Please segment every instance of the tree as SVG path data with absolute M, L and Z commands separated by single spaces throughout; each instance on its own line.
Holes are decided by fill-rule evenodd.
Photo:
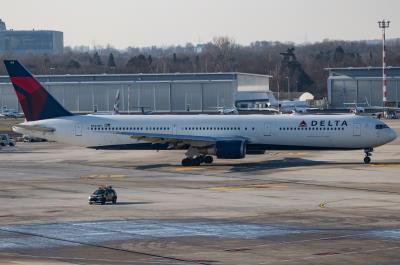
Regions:
M 317 98 L 326 96 L 326 89 L 328 73 L 324 68 L 335 67 L 368 66 L 376 66 L 381 67 L 381 43 L 362 41 L 343 41 L 327 40 L 318 43 L 299 45 L 274 41 L 257 41 L 248 45 L 239 45 L 228 37 L 216 37 L 212 41 L 202 44 L 198 48 L 192 45 L 161 47 L 154 46 L 144 47 L 130 47 L 124 50 L 117 50 L 110 46 L 90 51 L 89 47 L 65 47 L 63 54 L 10 54 L 6 53 L 0 54 L 0 60 L 16 56 L 28 66 L 32 72 L 39 74 L 43 73 L 58 74 L 72 73 L 89 74 L 102 73 L 113 66 L 113 60 L 118 67 L 113 69 L 112 73 L 144 73 L 153 72 L 158 73 L 181 72 L 218 72 L 235 71 L 259 74 L 268 74 L 273 76 L 270 83 L 273 91 L 277 89 L 277 83 L 286 88 L 288 75 L 291 91 L 307 91 L 313 93 Z M 395 66 L 400 64 L 400 39 L 387 41 L 387 65 Z M 284 69 L 279 67 L 283 64 L 280 53 L 292 47 L 296 47 L 295 62 L 292 56 Z M 5 67 L 0 64 L 0 74 L 6 75 Z M 102 53 L 108 57 L 101 57 Z
M 233 68 L 235 57 L 235 49 L 237 46 L 234 40 L 228 37 L 215 37 L 213 40 L 213 50 L 212 54 L 214 57 L 215 70 L 220 72 L 233 71 L 234 71 L 234 66 Z
M 92 61 L 93 64 L 97 66 L 102 66 L 103 64 L 103 63 L 98 52 L 96 51 L 93 56 Z
M 110 53 L 108 58 L 107 65 L 109 68 L 116 68 L 116 65 L 113 53 Z
M 80 69 L 81 67 L 80 63 L 78 61 L 71 59 L 67 64 L 67 68 L 72 69 Z
M 342 62 L 344 60 L 345 54 L 344 50 L 341 46 L 337 46 L 339 47 L 336 47 L 333 58 L 334 62 Z
M 129 69 L 134 71 L 132 72 L 143 73 L 147 73 L 149 70 L 149 62 L 147 57 L 142 54 L 139 54 L 141 55 L 131 57 L 128 61 L 126 65 L 126 67 L 131 68 Z

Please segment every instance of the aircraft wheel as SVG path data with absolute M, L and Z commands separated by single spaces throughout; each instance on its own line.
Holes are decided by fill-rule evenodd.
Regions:
M 364 159 L 364 163 L 367 164 L 369 164 L 371 162 L 371 158 L 368 156 L 367 155 Z
M 213 161 L 213 157 L 211 156 L 205 156 L 204 159 L 204 163 L 209 164 L 211 164 Z
M 197 158 L 193 159 L 192 164 L 194 166 L 200 166 L 200 165 L 202 162 L 202 158 L 200 157 L 195 157 Z
M 192 159 L 188 158 L 184 158 L 181 163 L 183 167 L 184 166 L 190 166 L 194 163 L 192 163 Z

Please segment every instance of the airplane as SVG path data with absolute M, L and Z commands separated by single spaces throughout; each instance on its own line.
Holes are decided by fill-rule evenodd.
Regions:
M 235 115 L 239 114 L 239 113 L 236 107 L 216 107 L 217 113 L 224 115 Z
M 271 105 L 273 107 L 280 110 L 281 112 L 286 113 L 295 113 L 293 112 L 300 113 L 305 113 L 310 111 L 314 111 L 321 110 L 318 108 L 314 108 L 309 106 L 308 102 L 303 100 L 284 100 L 280 101 L 276 101 L 276 103 Z
M 184 166 L 198 166 L 204 163 L 211 164 L 214 156 L 220 159 L 242 159 L 248 154 L 261 154 L 268 150 L 363 150 L 365 154 L 364 163 L 370 163 L 373 148 L 383 145 L 394 140 L 397 136 L 395 131 L 379 120 L 368 117 L 351 114 L 341 115 L 264 115 L 260 114 L 250 115 L 94 115 L 74 115 L 65 109 L 17 60 L 4 60 L 5 65 L 18 98 L 26 117 L 26 121 L 12 127 L 16 132 L 63 143 L 90 148 L 119 150 L 123 149 L 146 150 L 161 150 L 182 149 L 186 150 L 185 157 L 180 164 Z
M 397 114 L 400 110 L 400 108 L 396 107 L 382 106 L 374 106 L 369 103 L 367 97 L 365 97 L 365 102 L 358 103 L 356 102 L 348 102 L 342 103 L 346 106 L 350 106 L 349 111 L 353 113 L 358 115 L 371 116 L 380 118 L 380 117 L 384 116 L 387 118 L 397 118 Z
M 112 112 L 108 111 L 103 112 L 98 112 L 96 106 L 96 110 L 91 114 L 94 115 L 103 115 L 107 114 L 118 115 L 120 114 L 119 110 L 120 90 L 118 89 L 116 93 L 115 100 L 114 98 L 113 110 Z
M 6 107 L 2 107 L 4 108 L 1 108 L 0 113 L 0 117 L 7 118 L 20 118 L 24 116 L 20 113 L 19 113 L 13 109 L 7 109 Z
M 120 94 L 120 90 L 118 89 L 116 93 L 116 94 L 113 107 L 113 114 L 115 115 L 119 114 L 119 106 Z

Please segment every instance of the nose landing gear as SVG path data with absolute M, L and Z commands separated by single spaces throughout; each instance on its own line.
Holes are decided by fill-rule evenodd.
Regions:
M 371 156 L 372 156 L 373 148 L 368 148 L 364 149 L 365 156 L 364 158 L 364 162 L 365 164 L 369 164 L 371 161 L 370 155 Z

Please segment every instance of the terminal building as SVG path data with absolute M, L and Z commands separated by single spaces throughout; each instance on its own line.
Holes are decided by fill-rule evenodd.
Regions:
M 346 103 L 354 103 L 360 106 L 383 106 L 382 67 L 362 67 L 360 68 L 327 68 L 329 75 L 327 83 L 329 108 L 347 108 L 350 106 Z M 387 67 L 385 72 L 387 77 L 387 105 L 393 107 L 400 107 L 400 67 Z
M 268 97 L 273 94 L 269 89 L 269 80 L 271 76 L 241 73 L 178 73 L 176 74 L 111 74 L 89 75 L 40 75 L 36 77 L 55 98 L 68 110 L 75 113 L 106 112 L 112 111 L 117 91 L 119 91 L 119 109 L 121 113 L 131 113 L 140 112 L 142 107 L 145 111 L 150 111 L 158 113 L 182 113 L 186 112 L 209 113 L 217 112 L 219 108 L 232 108 L 236 101 L 251 101 L 262 96 L 264 101 L 268 101 Z M 0 76 L 0 106 L 12 109 L 21 110 L 11 83 L 8 76 Z
M 58 31 L 42 30 L 7 30 L 5 23 L 0 18 L 0 53 L 30 53 L 53 54 L 62 53 L 64 44 L 63 41 L 63 32 Z

